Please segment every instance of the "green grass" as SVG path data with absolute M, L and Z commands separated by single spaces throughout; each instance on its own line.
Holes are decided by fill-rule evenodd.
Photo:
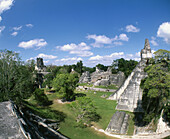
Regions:
M 108 89 L 117 89 L 119 88 L 115 86 L 117 85 L 110 85 L 108 86 L 95 86 L 95 88 L 99 88 Z
M 79 86 L 83 86 L 92 87 L 93 85 L 94 84 L 82 83 L 78 83 Z
M 41 116 L 48 118 L 50 118 L 56 120 L 61 121 L 60 125 L 60 129 L 59 131 L 63 134 L 72 139 L 97 139 L 113 139 L 113 137 L 106 136 L 106 135 L 100 132 L 96 131 L 92 128 L 91 127 L 83 128 L 76 127 L 76 119 L 73 111 L 71 111 L 68 105 L 71 105 L 69 104 L 62 104 L 57 102 L 57 97 L 56 93 L 52 93 L 54 94 L 49 94 L 47 95 L 49 99 L 49 100 L 53 100 L 53 104 L 51 106 L 47 107 L 41 107 L 37 106 L 35 101 L 33 96 L 29 100 L 29 104 L 30 102 L 29 108 L 33 109 L 38 114 Z M 111 118 L 115 111 L 116 101 L 110 100 L 106 100 L 105 98 L 101 98 L 102 94 L 107 94 L 108 97 L 111 93 L 109 92 L 98 92 L 95 94 L 91 91 L 89 91 L 85 93 L 83 92 L 75 92 L 78 93 L 82 93 L 86 95 L 92 99 L 97 108 L 97 112 L 101 117 L 101 118 L 98 123 L 93 123 L 95 127 L 104 129 L 105 131 L 105 129 L 109 123 Z M 54 115 L 60 115 L 58 116 L 54 117 L 56 116 Z

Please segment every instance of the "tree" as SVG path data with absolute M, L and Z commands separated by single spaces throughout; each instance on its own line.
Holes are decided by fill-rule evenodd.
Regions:
M 76 117 L 76 121 L 78 125 L 79 126 L 81 127 L 90 126 L 92 121 L 98 121 L 100 117 L 96 112 L 96 108 L 93 103 L 91 99 L 87 97 L 78 97 L 74 103 L 73 101 L 70 105 L 70 108 L 73 110 Z
M 103 64 L 98 64 L 95 66 L 102 70 L 107 71 L 108 66 L 104 66 Z
M 27 68 L 21 60 L 18 53 L 13 52 L 8 50 L 1 50 L 0 53 L 0 93 L 0 101 L 3 101 L 11 99 L 15 101 L 18 100 L 20 100 L 27 97 L 33 92 L 34 88 L 34 82 L 32 74 L 32 72 L 30 72 L 29 68 Z
M 60 94 L 62 99 L 64 99 L 68 101 L 68 100 L 72 100 L 74 96 L 74 91 L 79 80 L 78 75 L 76 74 L 70 74 L 66 73 L 68 74 L 58 74 L 57 73 L 56 78 L 54 78 L 52 82 L 52 86 L 56 91 L 56 92 Z
M 151 60 L 152 62 L 152 64 L 151 64 L 145 68 L 145 72 L 147 72 L 148 76 L 147 78 L 143 79 L 141 83 L 141 87 L 143 90 L 142 105 L 145 113 L 144 117 L 144 121 L 148 124 L 151 120 L 159 117 L 163 108 L 165 109 L 165 112 L 167 112 L 168 106 L 169 108 L 168 102 L 170 99 L 170 77 L 168 65 L 167 63 L 169 63 L 168 59 L 166 60 L 161 58 L 159 61 L 158 62 L 157 57 L 162 57 L 158 55 L 157 54 L 155 58 Z M 153 61 L 154 59 L 155 61 L 154 63 Z M 159 49 L 158 52 L 160 52 Z
M 126 60 L 122 58 L 120 59 L 118 59 L 113 61 L 112 65 L 113 69 L 112 67 L 112 73 L 115 73 L 119 71 L 125 72 L 124 73 L 127 78 L 136 66 L 138 63 L 137 61 L 133 60 Z
M 79 63 L 78 61 L 74 70 L 80 74 L 81 76 L 83 72 L 83 63 L 80 59 Z
M 35 99 L 40 106 L 46 106 L 50 104 L 50 101 L 49 101 L 47 96 L 44 94 L 44 90 L 38 88 L 34 91 L 34 95 Z

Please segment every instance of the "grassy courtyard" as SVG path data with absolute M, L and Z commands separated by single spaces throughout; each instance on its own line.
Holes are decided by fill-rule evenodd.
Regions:
M 70 138 L 77 139 L 88 139 L 86 138 L 93 139 L 108 139 L 112 137 L 107 136 L 104 134 L 94 130 L 92 127 L 82 128 L 76 127 L 76 124 L 74 112 L 70 110 L 69 106 L 71 102 L 62 104 L 63 103 L 59 103 L 57 99 L 57 95 L 54 93 L 52 94 L 47 94 L 49 100 L 53 101 L 53 104 L 47 107 L 43 107 L 37 106 L 33 96 L 28 101 L 30 105 L 28 106 L 32 109 L 38 114 L 42 116 L 47 118 L 51 118 L 57 121 L 60 121 L 60 127 L 59 131 L 63 134 Z M 106 98 L 101 98 L 102 95 L 105 94 L 108 96 L 112 93 L 108 92 L 97 92 L 95 95 L 93 91 L 89 91 L 87 92 L 75 92 L 78 94 L 83 94 L 91 98 L 97 108 L 97 112 L 101 117 L 101 118 L 97 123 L 93 123 L 93 125 L 99 129 L 106 129 L 107 126 L 110 121 L 111 118 L 115 111 L 116 101 L 108 100 L 104 99 Z

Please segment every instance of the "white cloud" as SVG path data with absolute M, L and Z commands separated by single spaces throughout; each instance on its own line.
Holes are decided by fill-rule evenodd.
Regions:
M 150 41 L 153 46 L 158 46 L 158 42 L 157 44 L 156 39 L 155 37 L 151 37 L 151 41 Z
M 126 31 L 129 32 L 139 32 L 140 30 L 140 29 L 132 25 L 127 25 L 126 27 Z
M 0 23 L 2 21 L 2 17 L 0 15 Z
M 14 32 L 10 35 L 15 36 L 19 33 L 18 32 Z
M 119 53 L 115 52 L 117 53 L 111 53 L 113 54 L 103 56 L 97 55 L 89 58 L 89 61 L 94 61 L 92 62 L 97 64 L 100 63 L 106 65 L 108 65 L 112 63 L 113 59 L 117 59 L 123 57 L 124 56 L 124 52 L 117 52 Z
M 92 52 L 88 51 L 70 51 L 70 54 L 77 54 L 79 56 L 85 57 L 92 56 L 94 54 Z
M 34 26 L 31 24 L 27 24 L 24 26 L 32 28 Z
M 130 40 L 129 39 L 126 34 L 120 34 L 119 36 L 119 40 L 126 41 Z
M 119 41 L 117 41 L 112 44 L 119 45 L 123 45 L 123 43 Z
M 56 59 L 57 57 L 58 56 L 49 55 L 45 55 L 47 54 L 40 53 L 40 55 L 39 53 L 37 57 L 40 57 L 46 59 Z
M 55 63 L 53 64 L 60 65 L 68 65 L 75 64 L 79 61 L 81 60 L 82 61 L 84 60 L 80 57 L 73 57 L 71 58 L 64 58 L 55 60 Z
M 78 45 L 73 43 L 64 45 L 62 46 L 56 46 L 57 50 L 59 47 L 60 50 L 65 51 L 69 51 L 70 54 L 75 54 L 79 56 L 86 57 L 93 55 L 93 53 L 89 51 L 91 49 L 90 46 L 89 47 L 86 43 L 82 42 L 79 44 Z
M 158 37 L 162 37 L 163 38 L 165 42 L 169 44 L 170 42 L 170 22 L 165 22 L 161 24 L 158 29 L 157 34 Z
M 86 60 L 86 65 L 92 66 L 93 67 L 95 65 L 100 64 L 98 63 L 106 65 L 111 65 L 113 61 L 113 60 L 123 58 L 127 60 L 133 59 L 134 60 L 139 61 L 141 60 L 140 56 L 140 52 L 138 52 L 135 54 L 126 54 L 123 52 L 117 52 L 113 53 L 109 55 L 105 55 L 103 56 L 97 55 L 89 58 L 87 62 Z
M 20 27 L 13 27 L 13 30 L 18 31 L 22 29 L 22 26 L 18 26 Z
M 0 35 L 5 28 L 5 26 L 0 26 Z
M 100 35 L 98 36 L 94 34 L 95 35 L 88 35 L 87 38 L 90 39 L 94 39 L 95 41 L 95 43 L 91 44 L 95 47 L 101 47 L 105 44 L 112 44 L 112 41 L 115 40 L 104 35 Z
M 128 41 L 129 39 L 126 34 L 123 33 L 118 36 L 116 35 L 114 38 L 110 38 L 104 35 L 100 35 L 98 36 L 94 34 L 95 35 L 88 35 L 87 37 L 88 39 L 92 39 L 96 41 L 90 45 L 94 46 L 92 47 L 98 47 L 99 48 L 105 46 L 103 45 L 108 45 L 112 44 L 117 45 L 123 45 L 123 43 L 119 41 Z
M 14 0 L 0 0 L 0 14 L 1 14 L 5 11 L 10 9 L 13 4 Z
M 18 47 L 20 47 L 26 49 L 32 48 L 35 47 L 38 49 L 39 49 L 47 45 L 47 42 L 43 39 L 35 39 L 33 40 L 32 40 L 25 42 L 24 41 L 19 43 Z

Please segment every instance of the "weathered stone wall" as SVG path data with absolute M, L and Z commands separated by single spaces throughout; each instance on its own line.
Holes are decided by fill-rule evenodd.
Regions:
M 119 86 L 124 82 L 125 78 L 125 76 L 123 72 L 118 72 L 118 74 L 112 74 L 111 70 L 109 67 L 108 70 L 105 72 L 103 71 L 97 68 L 96 67 L 96 71 L 91 74 L 87 71 L 84 73 L 82 75 L 79 80 L 79 83 L 89 83 L 94 84 L 94 86 L 104 85 L 105 86 L 109 85 L 114 84 L 118 86 Z

